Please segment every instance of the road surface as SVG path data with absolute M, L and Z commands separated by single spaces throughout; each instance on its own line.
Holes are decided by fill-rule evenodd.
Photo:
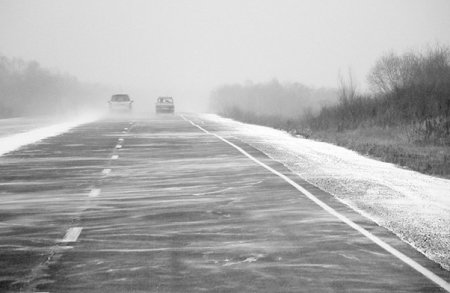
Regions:
M 110 118 L 83 125 L 63 134 L 32 144 L 0 157 L 0 292 L 337 292 L 447 292 L 450 274 L 389 232 L 350 209 L 325 192 L 304 181 L 281 164 L 270 159 L 262 152 L 229 135 L 225 125 L 203 121 L 195 114 L 128 117 Z

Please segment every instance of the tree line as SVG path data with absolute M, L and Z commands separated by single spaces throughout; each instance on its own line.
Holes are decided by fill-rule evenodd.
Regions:
M 30 115 L 39 115 L 69 112 L 80 111 L 87 107 L 92 107 L 104 102 L 105 96 L 110 92 L 103 86 L 94 84 L 90 84 L 81 82 L 74 77 L 67 74 L 56 73 L 42 67 L 35 61 L 26 61 L 16 58 L 10 58 L 0 55 L 0 118 Z
M 210 101 L 212 110 L 226 115 L 239 112 L 264 116 L 277 116 L 297 119 L 307 113 L 317 113 L 323 106 L 328 105 L 336 101 L 337 94 L 336 90 L 327 88 L 314 88 L 306 86 L 300 83 L 281 83 L 275 79 L 271 81 L 260 83 L 247 82 L 243 84 L 234 84 L 224 85 L 217 88 L 211 93 Z
M 359 94 L 349 81 L 341 83 L 339 100 L 337 104 L 324 107 L 317 116 L 307 118 L 302 123 L 312 129 L 341 131 L 363 127 L 377 126 L 386 127 L 407 126 L 407 130 L 412 132 L 411 137 L 418 142 L 430 142 L 446 145 L 450 144 L 450 48 L 438 46 L 423 52 L 409 52 L 401 54 L 389 53 L 379 58 L 369 73 L 367 78 L 372 91 L 368 94 Z
M 347 79 L 341 77 L 339 89 L 313 89 L 297 83 L 281 84 L 276 81 L 261 84 L 227 85 L 217 88 L 211 95 L 212 108 L 217 112 L 239 120 L 277 127 L 302 133 L 321 130 L 338 132 L 355 129 L 359 127 L 382 127 L 386 128 L 404 126 L 413 141 L 419 143 L 428 142 L 441 145 L 450 145 L 450 48 L 442 46 L 437 46 L 421 52 L 413 51 L 401 54 L 389 53 L 382 56 L 377 60 L 367 76 L 367 80 L 371 90 L 369 93 L 359 93 L 350 74 Z

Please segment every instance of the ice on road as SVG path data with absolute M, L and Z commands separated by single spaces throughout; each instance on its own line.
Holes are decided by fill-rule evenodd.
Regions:
M 387 228 L 431 259 L 442 265 L 445 269 L 450 270 L 450 180 L 433 177 L 399 167 L 395 165 L 375 160 L 361 155 L 353 151 L 330 144 L 291 136 L 286 132 L 266 127 L 241 123 L 214 115 L 204 114 L 201 119 L 227 126 L 228 133 L 222 133 L 222 135 L 234 136 L 263 152 L 270 157 L 282 163 L 305 180 L 328 192 L 363 215 L 370 218 L 382 226 Z

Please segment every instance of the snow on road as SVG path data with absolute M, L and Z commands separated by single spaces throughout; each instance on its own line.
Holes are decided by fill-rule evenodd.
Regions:
M 330 144 L 307 139 L 293 137 L 286 132 L 266 127 L 241 123 L 214 115 L 204 114 L 201 119 L 226 125 L 228 133 L 220 134 L 234 136 L 262 151 L 270 157 L 282 163 L 302 178 L 328 192 L 363 215 L 372 219 L 380 225 L 392 231 L 402 239 L 416 248 L 429 258 L 442 265 L 445 269 L 450 270 L 450 180 L 438 178 L 401 168 L 393 164 L 382 162 L 360 155 L 353 151 Z
M 99 117 L 92 115 L 74 118 L 64 122 L 60 120 L 50 119 L 38 119 L 24 118 L 2 119 L 0 121 L 0 156 L 28 144 L 34 143 L 40 140 L 63 133 L 79 125 L 95 121 Z

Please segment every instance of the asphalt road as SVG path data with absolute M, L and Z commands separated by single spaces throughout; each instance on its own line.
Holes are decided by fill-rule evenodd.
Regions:
M 450 274 L 401 241 L 393 234 L 353 211 L 323 191 L 302 180 L 283 166 L 236 138 L 229 136 L 225 125 L 201 121 L 197 116 L 186 114 L 185 119 L 178 115 L 109 118 L 75 128 L 69 132 L 25 147 L 0 157 L 0 292 L 324 292 L 446 292 L 432 277 L 449 283 Z M 370 235 L 365 235 L 313 200 L 311 196 Z M 374 242 L 372 236 L 415 263 L 411 264 Z M 432 274 L 420 273 L 421 267 Z

